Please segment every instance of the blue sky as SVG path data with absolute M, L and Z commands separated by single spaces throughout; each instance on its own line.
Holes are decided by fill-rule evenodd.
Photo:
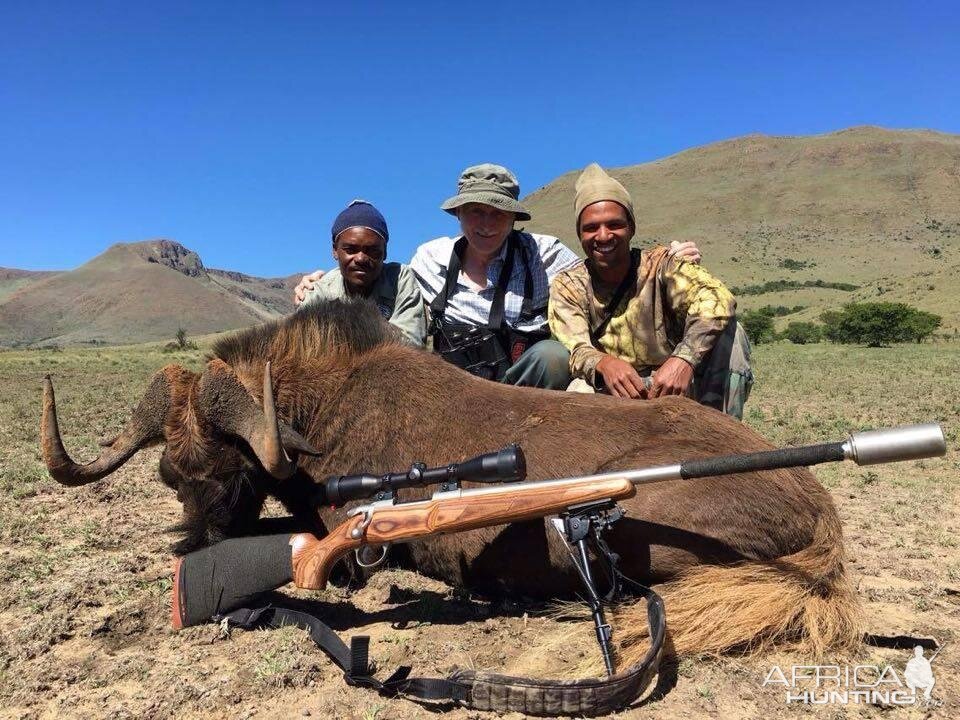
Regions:
M 355 196 L 379 205 L 391 227 L 390 258 L 405 262 L 425 239 L 457 231 L 454 220 L 438 209 L 464 166 L 485 161 L 504 163 L 518 175 L 524 194 L 594 160 L 614 167 L 648 161 L 697 145 L 748 133 L 813 134 L 863 124 L 960 132 L 960 2 L 767 3 L 626 3 L 274 2 L 0 2 L 0 266 L 39 269 L 72 269 L 117 242 L 168 236 L 199 252 L 205 265 L 273 276 L 330 265 L 329 228 L 334 215 Z

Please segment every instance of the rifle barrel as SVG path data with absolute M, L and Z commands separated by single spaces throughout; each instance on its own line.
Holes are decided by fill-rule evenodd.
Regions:
M 513 492 L 522 492 L 530 486 L 544 487 L 605 481 L 617 478 L 630 480 L 634 485 L 681 479 L 691 479 L 728 474 L 805 466 L 850 459 L 859 465 L 863 465 L 937 457 L 946 453 L 946 442 L 941 428 L 936 422 L 895 428 L 851 433 L 846 441 L 786 448 L 747 454 L 731 455 L 631 470 L 616 471 L 593 475 L 523 483 L 511 486 Z M 504 493 L 501 486 L 458 490 L 451 493 L 466 496 L 494 495 Z M 437 493 L 434 498 L 444 497 L 448 493 Z

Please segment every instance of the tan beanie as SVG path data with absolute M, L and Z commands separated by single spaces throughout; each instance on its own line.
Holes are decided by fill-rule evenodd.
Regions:
M 577 180 L 575 186 L 575 219 L 578 235 L 581 214 L 587 206 L 600 201 L 614 201 L 625 208 L 632 224 L 636 226 L 632 201 L 630 195 L 621 183 L 609 175 L 595 162 L 586 167 Z

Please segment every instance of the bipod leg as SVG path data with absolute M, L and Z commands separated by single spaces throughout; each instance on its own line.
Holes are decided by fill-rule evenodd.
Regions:
M 614 673 L 611 643 L 612 632 L 611 627 L 606 621 L 601 600 L 598 594 L 591 574 L 586 543 L 586 538 L 582 537 L 576 542 L 579 558 L 574 557 L 574 563 L 576 567 L 587 592 L 587 603 L 591 611 L 595 626 L 596 637 L 600 647 L 607 674 L 611 677 Z

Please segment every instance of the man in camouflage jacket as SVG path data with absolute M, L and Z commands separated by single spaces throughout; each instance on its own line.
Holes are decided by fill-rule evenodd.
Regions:
M 623 398 L 645 398 L 671 394 L 691 394 L 703 403 L 740 417 L 752 382 L 749 361 L 749 345 L 735 320 L 736 302 L 727 288 L 700 266 L 671 255 L 665 246 L 642 251 L 629 247 L 636 229 L 631 198 L 624 187 L 594 163 L 578 179 L 575 206 L 578 233 L 586 258 L 584 262 L 557 275 L 551 287 L 548 318 L 552 334 L 571 352 L 570 373 L 593 387 Z

